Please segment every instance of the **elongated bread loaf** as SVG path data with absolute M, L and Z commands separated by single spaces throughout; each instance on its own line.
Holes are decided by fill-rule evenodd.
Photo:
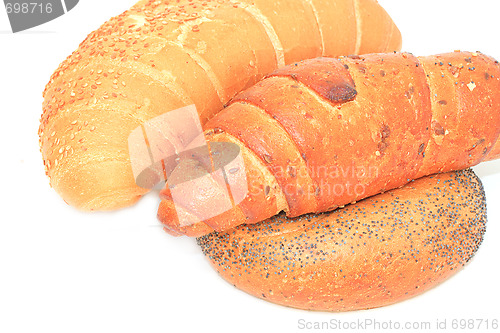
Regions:
M 44 92 L 43 114 L 39 131 L 41 150 L 47 174 L 53 187 L 67 203 L 84 210 L 105 210 L 123 207 L 134 203 L 149 190 L 136 185 L 132 170 L 127 139 L 132 131 L 150 120 L 167 112 L 195 103 L 202 125 L 222 108 L 234 95 L 257 81 L 280 66 L 299 60 L 323 55 L 330 56 L 354 53 L 398 50 L 401 45 L 401 36 L 391 19 L 375 0 L 244 0 L 240 1 L 220 0 L 199 0 L 153 1 L 143 0 L 124 13 L 111 19 L 85 39 L 76 51 L 63 62 L 52 76 Z
M 222 191 L 201 191 L 185 197 L 177 196 L 174 206 L 168 187 L 163 191 L 158 216 L 171 234 L 198 236 L 214 231 L 221 231 L 245 223 L 259 222 L 283 211 L 290 217 L 316 212 L 330 211 L 340 206 L 401 186 L 411 180 L 435 173 L 463 169 L 500 156 L 500 66 L 497 61 L 480 53 L 454 52 L 452 53 L 418 58 L 408 53 L 374 54 L 336 59 L 322 58 L 304 61 L 278 70 L 254 86 L 235 97 L 230 105 L 207 123 L 205 134 L 211 143 L 232 142 L 241 148 L 248 185 L 246 196 L 239 204 L 215 217 L 203 218 L 198 211 L 203 206 L 192 203 L 221 201 Z
M 457 273 L 474 255 L 482 241 L 486 222 L 486 207 L 483 189 L 480 181 L 471 170 L 424 177 L 403 187 L 367 199 L 334 212 L 288 219 L 281 215 L 257 224 L 240 226 L 227 232 L 209 234 L 197 240 L 211 264 L 223 278 L 240 289 L 254 296 L 279 304 L 302 309 L 332 311 L 343 311 L 365 309 L 383 306 L 398 302 L 422 293 Z

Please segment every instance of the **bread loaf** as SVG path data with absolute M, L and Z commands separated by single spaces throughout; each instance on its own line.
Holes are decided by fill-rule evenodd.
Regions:
M 158 215 L 169 233 L 199 236 L 215 230 L 220 231 L 245 223 L 256 223 L 284 211 L 289 218 L 313 212 L 324 212 L 397 187 L 426 175 L 463 169 L 500 156 L 500 66 L 497 61 L 480 53 L 454 52 L 445 54 L 418 58 L 407 53 L 373 54 L 336 59 L 322 58 L 303 61 L 278 70 L 251 88 L 237 95 L 225 109 L 209 121 L 205 127 L 205 135 L 211 144 L 224 142 L 237 144 L 241 149 L 248 186 L 246 197 L 234 207 L 215 217 L 205 218 L 200 212 L 202 205 L 193 203 L 221 201 L 224 191 L 201 191 L 172 200 L 169 186 L 163 192 Z
M 283 214 L 253 225 L 242 225 L 226 232 L 214 233 L 198 238 L 198 242 L 211 264 L 225 280 L 247 293 L 271 302 L 300 309 L 330 311 L 346 311 L 372 308 L 392 304 L 420 294 L 433 287 L 455 274 L 470 260 L 482 242 L 486 223 L 486 210 L 484 192 L 480 181 L 470 169 L 420 178 L 402 187 L 367 199 L 334 212 L 288 219 Z
M 189 0 L 163 1 L 143 0 L 122 14 L 111 19 L 87 37 L 75 52 L 62 63 L 52 76 L 44 92 L 43 112 L 39 133 L 44 164 L 52 186 L 66 202 L 82 210 L 109 210 L 131 205 L 150 189 L 136 185 L 129 154 L 128 138 L 132 131 L 158 116 L 188 105 L 195 104 L 202 124 L 219 111 L 234 95 L 279 67 L 298 60 L 320 56 L 336 56 L 343 54 L 399 50 L 401 43 L 401 36 L 391 19 L 375 0 L 240 0 Z

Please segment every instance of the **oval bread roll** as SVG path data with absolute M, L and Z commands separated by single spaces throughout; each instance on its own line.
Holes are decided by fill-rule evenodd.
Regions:
M 398 302 L 420 294 L 445 280 L 460 270 L 474 255 L 482 241 L 486 224 L 486 208 L 483 187 L 477 176 L 470 169 L 462 171 L 430 176 L 414 181 L 403 187 L 364 200 L 333 212 L 319 215 L 307 215 L 292 219 L 280 215 L 254 225 L 243 225 L 224 233 L 214 233 L 198 238 L 198 243 L 213 266 L 223 278 L 238 288 L 257 297 L 279 304 L 301 309 L 331 311 L 344 311 L 374 308 Z

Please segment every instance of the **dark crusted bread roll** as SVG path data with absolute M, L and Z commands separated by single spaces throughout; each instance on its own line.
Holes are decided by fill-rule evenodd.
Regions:
M 401 186 L 413 179 L 433 174 L 465 169 L 485 161 L 500 158 L 500 64 L 495 60 L 478 52 L 454 52 L 418 58 L 407 53 L 373 54 L 336 59 L 320 58 L 307 60 L 279 69 L 252 87 L 238 94 L 227 107 L 208 122 L 204 128 L 207 141 L 212 145 L 235 144 L 240 147 L 249 191 L 232 209 L 219 209 L 219 215 L 204 215 L 202 202 L 231 202 L 225 183 L 213 189 L 180 193 L 169 185 L 161 192 L 162 201 L 157 214 L 168 232 L 174 235 L 202 236 L 213 231 L 225 231 L 241 224 L 257 223 L 285 211 L 288 217 L 331 211 L 339 207 Z M 341 190 L 348 187 L 365 189 L 361 191 Z
M 198 238 L 198 243 L 214 268 L 230 283 L 248 293 L 266 300 L 283 305 L 302 309 L 332 311 L 344 311 L 373 308 L 392 304 L 422 293 L 450 277 L 461 269 L 473 256 L 482 242 L 486 223 L 486 207 L 483 186 L 471 169 L 462 171 L 429 176 L 412 182 L 403 187 L 364 200 L 332 212 L 319 215 L 307 215 L 292 219 L 280 215 L 254 225 L 242 225 L 225 233 L 214 233 Z

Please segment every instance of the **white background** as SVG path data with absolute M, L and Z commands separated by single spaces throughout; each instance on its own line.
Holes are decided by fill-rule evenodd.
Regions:
M 86 35 L 110 17 L 118 14 L 133 4 L 134 0 L 106 1 L 82 0 L 75 8 L 63 17 L 25 32 L 12 35 L 4 8 L 0 6 L 0 125 L 1 162 L 0 259 L 0 332 L 196 332 L 216 329 L 220 332 L 299 332 L 298 321 L 327 321 L 334 319 L 353 321 L 371 318 L 381 321 L 422 322 L 448 319 L 448 329 L 453 318 L 500 319 L 499 307 L 498 260 L 500 245 L 500 161 L 490 162 L 475 168 L 484 183 L 488 199 L 489 223 L 485 240 L 475 259 L 462 271 L 445 283 L 421 296 L 399 304 L 374 310 L 339 314 L 300 311 L 271 304 L 241 292 L 221 279 L 211 268 L 192 239 L 171 237 L 163 232 L 156 220 L 157 196 L 151 193 L 135 207 L 112 213 L 81 213 L 66 205 L 49 186 L 43 170 L 37 135 L 44 86 L 59 63 L 76 48 Z M 401 29 L 404 39 L 403 49 L 419 56 L 456 50 L 477 50 L 500 59 L 500 0 L 421 0 L 417 1 L 379 0 Z

